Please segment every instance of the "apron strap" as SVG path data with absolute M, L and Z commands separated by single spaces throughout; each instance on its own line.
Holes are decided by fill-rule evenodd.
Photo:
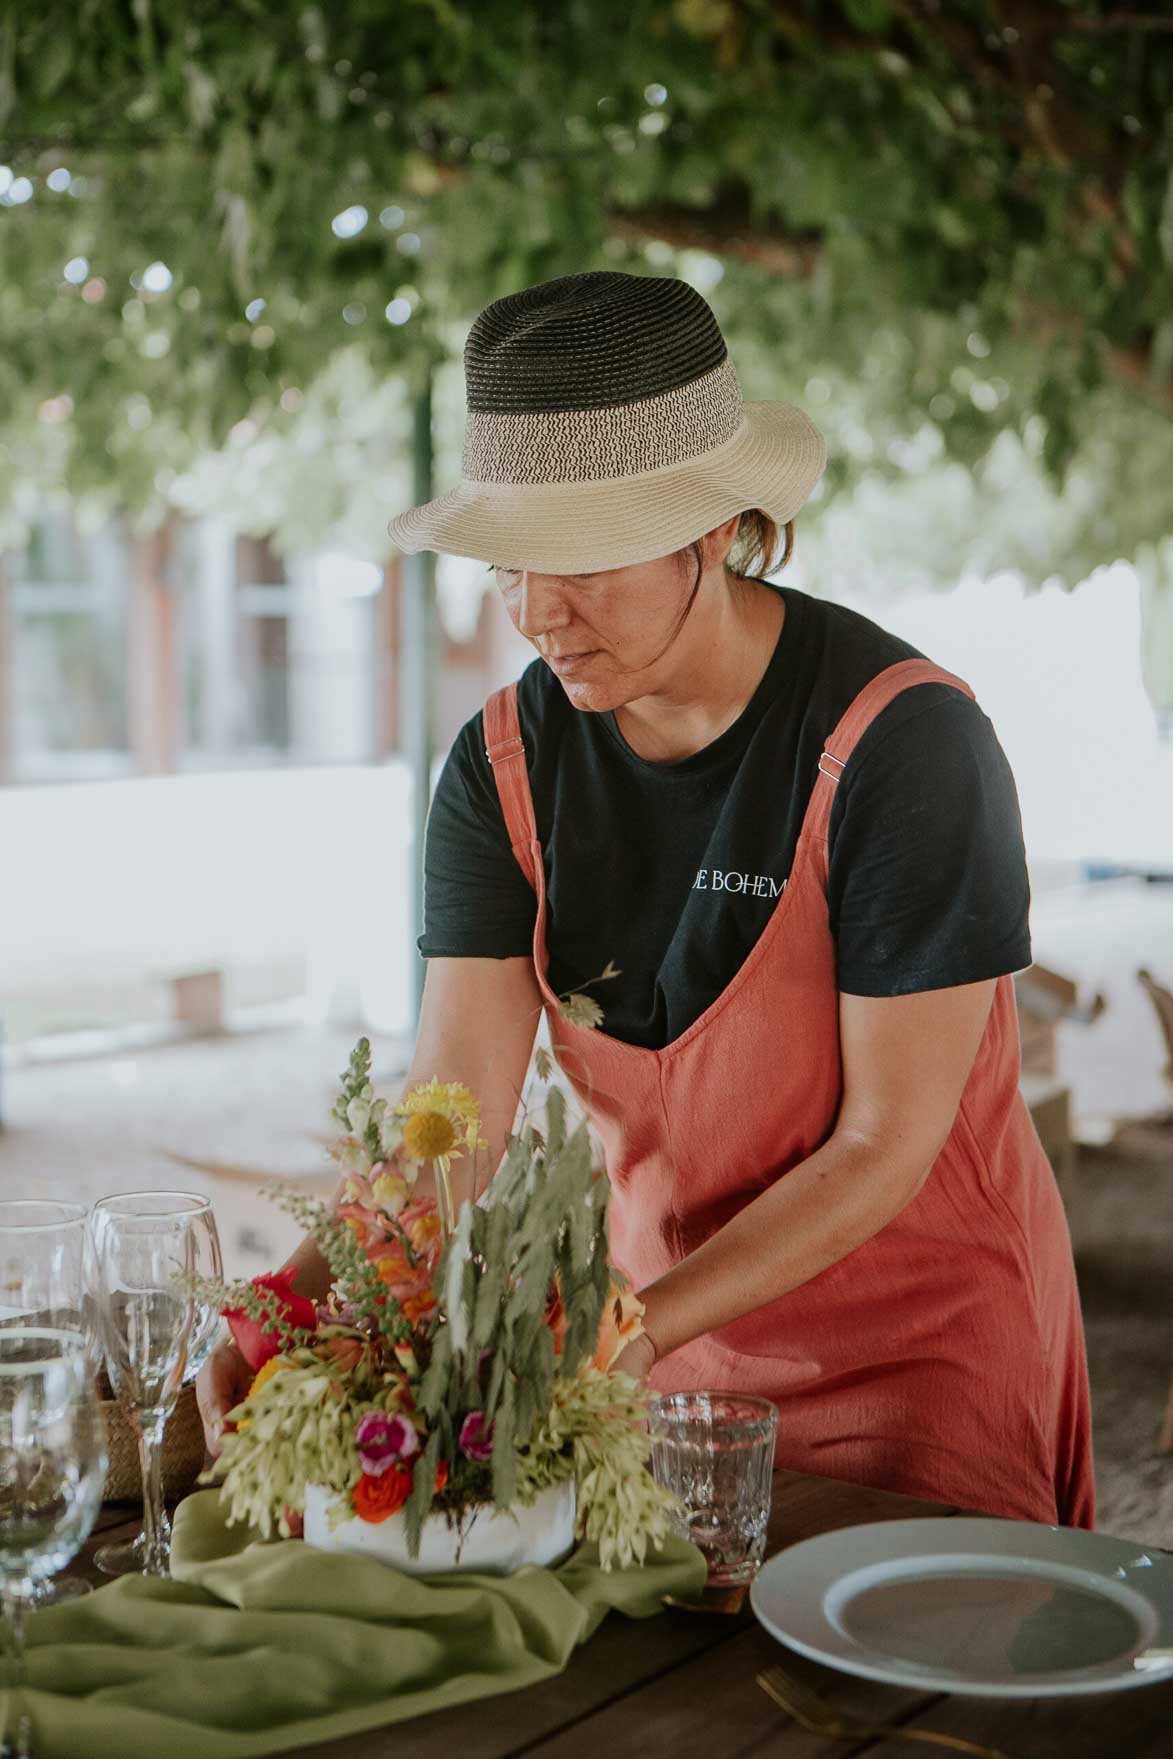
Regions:
M 532 887 L 537 890 L 534 849 L 537 843 L 537 831 L 517 704 L 517 682 L 491 693 L 484 706 L 483 723 L 486 755 L 490 763 L 513 853 Z
M 859 740 L 872 721 L 905 689 L 928 683 L 946 683 L 973 699 L 976 694 L 966 682 L 926 659 L 911 659 L 895 663 L 875 676 L 856 696 L 827 740 L 818 763 L 818 770 L 800 836 L 809 840 L 824 889 L 827 881 L 828 865 L 827 836 L 835 791 Z

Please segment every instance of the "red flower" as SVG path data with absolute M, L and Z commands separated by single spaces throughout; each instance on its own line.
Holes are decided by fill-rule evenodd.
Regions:
M 562 1299 L 559 1279 L 555 1277 L 547 1292 L 544 1319 L 553 1337 L 555 1357 L 561 1355 L 568 1324 Z
M 407 1500 L 412 1488 L 412 1469 L 402 1464 L 395 1464 L 379 1477 L 373 1477 L 364 1473 L 352 1494 L 354 1510 L 358 1518 L 371 1523 L 381 1522 L 397 1512 Z
M 281 1346 L 279 1339 L 272 1330 L 249 1318 L 242 1308 L 223 1310 L 230 1332 L 241 1353 L 254 1373 L 278 1352 Z M 281 1315 L 287 1325 L 314 1331 L 317 1325 L 317 1310 L 314 1302 L 303 1296 L 293 1293 L 292 1286 L 296 1271 L 292 1266 L 281 1270 L 252 1278 L 252 1287 L 270 1291 L 278 1297 Z

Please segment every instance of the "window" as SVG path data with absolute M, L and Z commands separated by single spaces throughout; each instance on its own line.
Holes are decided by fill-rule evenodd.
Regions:
M 130 570 L 129 546 L 118 521 L 90 534 L 80 533 L 69 511 L 54 510 L 38 520 L 25 551 L 8 557 L 10 649 L 6 686 L 9 775 L 15 781 L 47 781 L 126 774 L 130 767 L 127 703 L 127 628 Z

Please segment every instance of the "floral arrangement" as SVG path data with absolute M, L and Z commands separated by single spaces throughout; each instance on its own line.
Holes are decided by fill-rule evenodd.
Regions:
M 370 1084 L 370 1043 L 363 1037 L 354 1049 L 332 1115 L 343 1128 L 328 1150 L 346 1175 L 337 1209 L 284 1186 L 269 1193 L 308 1229 L 329 1265 L 334 1279 L 324 1304 L 296 1294 L 289 1270 L 234 1284 L 201 1279 L 198 1297 L 218 1305 L 255 1377 L 244 1399 L 229 1413 L 221 1455 L 200 1482 L 221 1482 L 231 1522 L 248 1520 L 265 1536 L 298 1534 L 308 1483 L 336 1492 L 329 1519 L 380 1522 L 403 1510 L 410 1555 L 417 1556 L 424 1518 L 441 1512 L 461 1533 L 477 1507 L 526 1505 L 559 1480 L 576 1480 L 578 1537 L 596 1541 L 603 1568 L 639 1561 L 667 1536 L 674 1499 L 649 1473 L 646 1395 L 636 1380 L 611 1368 L 624 1345 L 642 1331 L 642 1305 L 607 1261 L 607 1179 L 593 1168 L 585 1123 L 570 1131 L 561 1092 L 548 1092 L 543 1130 L 526 1120 L 478 1201 L 454 1204 L 450 1161 L 483 1150 L 477 1100 L 459 1084 L 419 1083 L 392 1106 Z M 432 1166 L 436 1197 L 416 1193 L 420 1170 Z

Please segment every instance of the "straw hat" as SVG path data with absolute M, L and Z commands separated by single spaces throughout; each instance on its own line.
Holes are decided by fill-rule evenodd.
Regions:
M 401 551 L 436 550 L 541 572 L 572 573 L 611 569 L 675 552 L 736 513 L 756 506 L 784 525 L 806 501 L 826 465 L 826 442 L 804 412 L 784 402 L 745 403 L 718 321 L 704 298 L 682 279 L 593 271 L 548 280 L 492 302 L 475 319 L 464 349 L 467 410 L 461 483 L 447 494 L 399 514 L 388 525 Z

